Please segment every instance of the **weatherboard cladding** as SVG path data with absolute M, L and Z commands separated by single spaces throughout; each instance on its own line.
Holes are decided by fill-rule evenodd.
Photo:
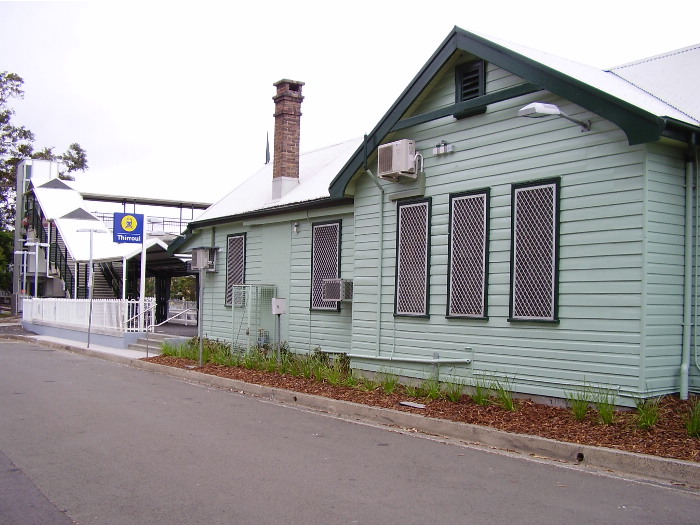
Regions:
M 246 233 L 246 284 L 271 284 L 276 286 L 276 296 L 287 299 L 287 314 L 281 317 L 282 338 L 294 351 L 307 352 L 319 348 L 329 351 L 346 352 L 350 346 L 352 303 L 343 304 L 339 311 L 310 311 L 311 273 L 311 223 L 317 219 L 301 215 L 286 214 L 271 221 L 261 221 L 256 224 L 238 222 L 216 227 L 213 241 L 216 246 L 226 246 L 227 235 Z M 221 252 L 217 262 L 218 272 L 205 274 L 204 330 L 208 337 L 225 341 L 231 341 L 233 331 L 232 320 L 232 307 L 225 307 L 225 274 L 226 254 Z M 352 278 L 354 250 L 353 242 L 354 236 L 351 207 L 317 212 L 318 221 L 340 220 L 342 225 L 340 276 Z M 293 227 L 295 223 L 299 224 L 298 233 L 294 233 Z
M 395 205 L 389 198 L 396 185 L 385 183 L 384 224 L 381 351 L 398 356 L 430 358 L 435 350 L 447 357 L 472 357 L 465 347 L 474 349 L 473 374 L 505 373 L 517 378 L 518 389 L 529 393 L 562 396 L 562 385 L 574 385 L 583 381 L 620 385 L 625 392 L 642 392 L 639 384 L 642 341 L 642 291 L 645 284 L 643 242 L 646 221 L 643 201 L 647 165 L 645 147 L 629 147 L 625 136 L 614 126 L 553 95 L 539 94 L 491 105 L 486 113 L 457 122 L 447 118 L 409 128 L 400 136 L 417 140 L 417 149 L 425 154 L 426 197 L 432 197 L 431 295 L 429 319 L 393 318 L 396 220 Z M 513 183 L 561 176 L 559 325 L 508 323 L 510 268 L 510 196 Z M 488 320 L 445 319 L 448 252 L 449 193 L 490 188 L 489 299 Z M 356 255 L 353 330 L 353 352 L 374 355 L 376 348 L 376 283 L 379 261 L 376 247 L 378 192 L 366 175 L 356 181 L 355 208 Z M 584 133 L 562 119 L 516 119 L 517 109 L 535 100 L 544 100 L 558 104 L 570 113 L 596 119 L 593 131 Z M 449 103 L 451 79 L 446 74 L 431 91 L 420 110 Z M 443 139 L 455 146 L 455 152 L 443 158 L 429 154 L 433 145 Z M 672 382 L 678 371 L 671 368 L 661 371 L 660 383 Z M 499 81 L 503 86 L 521 81 L 499 69 Z M 668 177 L 682 179 L 682 173 L 675 168 Z M 680 346 L 674 345 L 676 362 Z

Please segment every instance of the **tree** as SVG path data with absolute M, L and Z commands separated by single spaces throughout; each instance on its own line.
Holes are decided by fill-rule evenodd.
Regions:
M 19 75 L 6 71 L 0 73 L 0 231 L 10 230 L 14 222 L 14 210 L 16 179 L 16 167 L 24 159 L 29 158 L 59 161 L 65 166 L 65 170 L 58 175 L 62 178 L 74 180 L 70 173 L 79 170 L 85 171 L 88 167 L 86 152 L 76 143 L 71 144 L 66 152 L 60 156 L 53 153 L 53 147 L 46 147 L 36 152 L 33 145 L 35 137 L 31 131 L 23 126 L 15 125 L 12 121 L 15 111 L 7 105 L 11 98 L 20 99 L 24 97 L 24 92 L 22 88 L 24 81 Z

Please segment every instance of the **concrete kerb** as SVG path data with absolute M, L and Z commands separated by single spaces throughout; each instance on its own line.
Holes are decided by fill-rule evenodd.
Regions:
M 44 341 L 24 336 L 10 336 L 9 339 L 30 340 L 51 347 L 130 366 L 154 373 L 158 373 L 190 382 L 217 387 L 256 396 L 280 403 L 312 409 L 350 419 L 356 419 L 457 440 L 469 444 L 536 457 L 550 459 L 584 467 L 590 467 L 683 485 L 694 488 L 700 488 L 700 463 L 691 462 L 585 445 L 562 442 L 536 436 L 516 434 L 476 425 L 431 418 L 417 414 L 390 409 L 374 407 L 266 386 L 211 375 L 193 370 L 176 368 L 114 354 L 77 347 L 67 344 Z

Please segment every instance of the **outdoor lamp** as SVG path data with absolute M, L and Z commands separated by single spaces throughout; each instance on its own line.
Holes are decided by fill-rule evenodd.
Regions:
M 537 118 L 549 116 L 559 116 L 564 118 L 581 126 L 583 131 L 590 131 L 591 127 L 591 121 L 581 121 L 571 117 L 560 110 L 560 109 L 557 105 L 538 102 L 534 102 L 522 108 L 518 112 L 518 116 L 524 117 Z

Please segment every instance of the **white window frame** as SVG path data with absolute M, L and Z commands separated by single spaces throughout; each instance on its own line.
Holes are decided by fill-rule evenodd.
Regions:
M 447 317 L 487 319 L 488 262 L 489 202 L 491 192 L 487 189 L 450 195 L 448 271 Z M 465 217 L 467 223 L 458 221 L 456 209 L 463 204 L 471 204 L 471 216 Z M 459 212 L 461 217 L 464 212 Z
M 560 181 L 558 178 L 515 185 L 512 188 L 511 211 L 511 262 L 510 321 L 527 321 L 558 322 L 558 286 L 559 216 Z M 548 212 L 543 206 L 538 211 L 534 209 L 532 202 L 535 197 L 549 204 Z
M 340 307 L 340 301 L 324 301 L 322 283 L 323 279 L 335 279 L 340 277 L 341 253 L 341 243 L 342 221 L 338 220 L 312 223 L 311 283 L 310 310 L 333 311 L 338 311 Z M 318 242 L 334 242 L 336 246 L 324 247 L 318 246 Z
M 225 306 L 229 306 L 238 305 L 243 298 L 234 297 L 234 285 L 240 285 L 245 283 L 246 249 L 247 238 L 246 233 L 227 235 L 226 254 L 226 277 L 225 300 Z M 241 267 L 235 269 L 237 275 L 233 275 L 233 262 L 238 262 Z M 234 244 L 240 243 L 240 252 Z
M 394 316 L 421 317 L 429 317 L 430 263 L 431 199 L 425 199 L 415 200 L 398 202 L 397 209 L 396 265 Z M 423 210 L 422 218 L 417 210 Z

